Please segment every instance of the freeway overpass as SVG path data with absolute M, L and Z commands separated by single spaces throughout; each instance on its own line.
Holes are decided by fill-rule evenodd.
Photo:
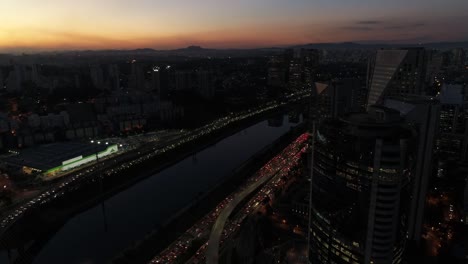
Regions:
M 208 243 L 206 254 L 207 264 L 218 264 L 219 254 L 219 247 L 223 229 L 229 217 L 236 208 L 251 194 L 275 176 L 279 171 L 278 172 L 261 178 L 257 181 L 244 190 L 227 206 L 225 208 L 218 217 L 212 228 L 211 234 Z

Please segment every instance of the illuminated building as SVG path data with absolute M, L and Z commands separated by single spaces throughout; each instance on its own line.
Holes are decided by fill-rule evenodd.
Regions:
M 155 92 L 159 101 L 163 101 L 168 99 L 169 93 L 169 85 L 170 87 L 169 80 L 169 76 L 171 73 L 171 67 L 169 66 L 164 67 L 160 66 L 153 66 L 151 74 L 151 91 Z
M 440 119 L 440 126 L 439 137 L 437 143 L 437 151 L 447 158 L 456 160 L 465 161 L 468 159 L 468 97 L 466 97 L 468 89 L 462 85 L 450 85 L 444 84 L 438 97 L 441 104 Z
M 97 160 L 118 152 L 118 146 L 114 144 L 112 145 L 105 142 L 96 142 L 93 144 L 73 142 L 68 143 L 57 143 L 24 150 L 20 154 L 7 158 L 6 162 L 9 166 L 21 168 L 23 172 L 27 174 L 36 173 L 41 173 L 46 176 L 55 175 L 64 171 L 67 171 Z
M 303 83 L 303 66 L 300 59 L 298 58 L 294 58 L 289 61 L 289 74 L 288 83 L 290 88 L 293 89 L 300 89 Z
M 268 65 L 268 75 L 267 82 L 268 86 L 276 88 L 283 88 L 286 84 L 286 78 L 287 72 L 284 64 L 284 59 L 281 57 L 272 57 L 269 62 Z
M 412 95 L 423 95 L 426 93 L 424 84 L 425 84 L 428 59 L 428 55 L 425 49 L 421 48 L 409 48 L 407 49 L 384 49 L 377 52 L 375 59 L 371 64 L 369 73 L 368 86 L 369 91 L 367 105 L 369 107 L 376 104 L 381 104 L 384 97 L 387 96 Z
M 314 75 L 319 63 L 319 54 L 318 50 L 310 49 L 306 49 L 292 50 L 290 49 L 285 51 L 285 59 L 288 64 L 288 85 L 290 89 L 299 89 L 305 87 L 310 87 L 313 85 Z
M 408 146 L 411 133 L 404 126 L 397 111 L 382 107 L 373 107 L 369 108 L 369 113 L 361 114 L 353 114 L 343 119 L 324 119 L 319 125 L 315 135 L 312 167 L 311 202 L 309 237 L 309 263 L 401 263 L 402 254 L 406 240 L 406 223 L 409 200 L 410 167 Z
M 320 61 L 319 57 L 319 50 L 313 49 L 301 49 L 301 57 L 304 68 L 304 82 L 307 87 L 311 87 L 315 78 L 314 77 Z

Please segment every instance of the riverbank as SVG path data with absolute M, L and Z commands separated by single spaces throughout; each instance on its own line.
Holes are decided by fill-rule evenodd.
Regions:
M 291 130 L 257 153 L 224 181 L 215 186 L 210 190 L 177 213 L 157 229 L 150 233 L 145 238 L 123 252 L 112 261 L 116 264 L 131 263 L 147 263 L 159 252 L 163 250 L 175 240 L 179 237 L 180 233 L 188 229 L 208 213 L 228 195 L 237 189 L 239 185 L 251 176 L 269 160 L 277 154 L 288 145 L 291 141 L 308 129 L 304 122 Z
M 242 121 L 233 123 L 228 126 L 180 147 L 174 150 L 165 153 L 129 169 L 109 177 L 101 176 L 98 174 L 94 177 L 90 177 L 87 182 L 83 182 L 78 186 L 70 186 L 69 191 L 65 196 L 37 208 L 25 215 L 18 224 L 17 230 L 34 230 L 33 234 L 42 233 L 40 238 L 35 235 L 31 235 L 35 241 L 42 241 L 39 243 L 48 243 L 42 237 L 54 237 L 48 232 L 56 232 L 57 226 L 61 226 L 70 218 L 78 213 L 96 205 L 124 189 L 128 188 L 137 182 L 144 179 L 153 174 L 163 170 L 180 161 L 220 141 L 221 140 L 242 130 L 246 127 L 254 124 L 271 115 L 284 111 L 284 109 L 279 109 L 276 111 L 272 111 L 266 114 L 257 115 Z M 7 235 L 2 237 L 2 246 L 10 248 L 15 248 L 15 246 L 4 240 L 16 240 L 23 237 L 9 231 Z

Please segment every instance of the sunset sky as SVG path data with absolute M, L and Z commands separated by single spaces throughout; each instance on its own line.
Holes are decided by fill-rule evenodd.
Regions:
M 168 49 L 196 45 L 214 48 L 239 48 L 264 47 L 305 43 L 356 41 L 361 42 L 370 41 L 407 43 L 468 40 L 468 0 L 268 0 L 90 0 L 0 0 L 0 51 L 23 50 L 135 48 L 146 47 L 160 49 Z

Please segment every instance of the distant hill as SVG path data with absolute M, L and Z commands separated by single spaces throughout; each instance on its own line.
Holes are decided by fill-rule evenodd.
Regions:
M 441 50 L 445 50 L 455 48 L 463 48 L 468 49 L 468 41 L 460 42 L 441 42 L 413 44 L 397 44 L 379 43 L 377 41 L 363 43 L 355 42 L 329 43 L 313 43 L 279 47 L 252 48 L 250 49 L 232 48 L 220 49 L 204 48 L 200 46 L 190 46 L 183 48 L 168 50 L 159 50 L 151 48 L 144 48 L 124 50 L 114 50 L 110 49 L 104 50 L 73 50 L 37 52 L 30 51 L 26 54 L 53 55 L 60 55 L 105 56 L 132 56 L 136 55 L 143 56 L 166 57 L 170 56 L 185 57 L 238 57 L 261 56 L 266 56 L 280 52 L 287 48 L 331 49 L 373 49 L 388 48 L 411 47 L 423 47 Z M 4 54 L 3 57 L 8 58 L 11 54 Z M 15 52 L 12 54 L 20 55 L 20 52 Z

